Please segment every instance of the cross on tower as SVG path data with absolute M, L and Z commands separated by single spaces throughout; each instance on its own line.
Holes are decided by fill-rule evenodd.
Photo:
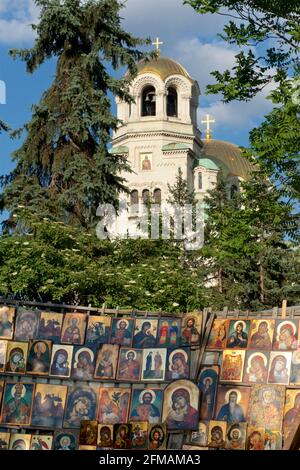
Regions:
M 161 41 L 159 41 L 159 37 L 157 37 L 155 42 L 152 43 L 152 45 L 156 46 L 156 50 L 158 54 L 160 53 L 160 49 L 159 46 L 165 44 Z
M 208 113 L 206 116 L 206 119 L 201 121 L 201 123 L 206 124 L 206 140 L 210 140 L 211 138 L 211 134 L 212 134 L 210 126 L 211 123 L 215 123 L 215 121 L 214 119 L 210 119 L 210 115 Z

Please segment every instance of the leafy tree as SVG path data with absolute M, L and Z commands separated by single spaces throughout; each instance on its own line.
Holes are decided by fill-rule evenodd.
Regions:
M 110 155 L 107 149 L 112 130 L 116 128 L 118 121 L 111 111 L 111 93 L 130 103 L 129 82 L 136 72 L 136 61 L 145 56 L 136 48 L 145 42 L 132 36 L 122 29 L 120 16 L 121 4 L 118 0 L 63 0 L 34 0 L 41 12 L 38 24 L 33 26 L 37 36 L 34 46 L 30 49 L 11 51 L 12 56 L 25 61 L 28 73 L 32 73 L 47 60 L 56 59 L 56 73 L 52 84 L 43 95 L 39 104 L 33 106 L 31 120 L 17 134 L 26 131 L 25 143 L 14 153 L 16 168 L 10 175 L 2 178 L 3 192 L 0 207 L 11 212 L 6 227 L 14 226 L 12 215 L 20 204 L 33 213 L 85 228 L 94 225 L 98 204 L 104 202 L 117 203 L 118 192 L 126 189 L 124 179 L 119 176 L 120 172 L 129 169 L 123 156 Z M 123 66 L 128 68 L 130 73 L 126 78 L 117 79 L 109 73 L 109 65 L 115 70 Z
M 236 100 L 248 101 L 270 84 L 275 88 L 269 96 L 275 106 L 273 110 L 262 124 L 250 133 L 250 148 L 243 154 L 252 160 L 254 156 L 262 171 L 282 188 L 287 196 L 299 199 L 300 181 L 300 166 L 299 162 L 300 134 L 299 108 L 300 102 L 300 68 L 299 59 L 300 37 L 300 3 L 292 0 L 276 0 L 272 1 L 262 0 L 252 0 L 245 2 L 237 0 L 187 0 L 183 3 L 189 4 L 202 14 L 212 13 L 226 16 L 231 19 L 225 26 L 221 38 L 231 44 L 236 45 L 242 49 L 236 56 L 236 63 L 232 70 L 227 70 L 222 73 L 218 71 L 211 72 L 217 83 L 207 87 L 207 93 L 222 93 L 225 102 Z M 242 50 L 243 46 L 247 46 L 246 50 Z
M 13 216 L 18 220 L 17 229 L 14 233 L 0 236 L 0 295 L 8 298 L 48 302 L 56 302 L 100 306 L 105 302 L 110 309 L 115 307 L 151 310 L 178 311 L 188 311 L 206 306 L 207 300 L 200 269 L 188 266 L 180 260 L 182 250 L 169 241 L 155 240 L 120 240 L 113 242 L 98 239 L 93 230 L 91 232 L 59 222 L 41 218 L 20 207 Z

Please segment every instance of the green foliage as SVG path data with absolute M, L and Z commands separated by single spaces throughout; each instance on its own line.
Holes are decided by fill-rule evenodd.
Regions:
M 189 4 L 201 14 L 212 13 L 224 15 L 229 17 L 229 22 L 224 28 L 224 34 L 220 35 L 224 40 L 239 47 L 248 46 L 247 51 L 241 50 L 236 56 L 236 63 L 232 70 L 227 70 L 223 72 L 216 71 L 212 73 L 217 83 L 208 86 L 207 93 L 222 93 L 224 102 L 235 100 L 249 101 L 270 83 L 274 89 L 268 97 L 276 106 L 263 123 L 250 133 L 250 148 L 245 151 L 245 155 L 252 159 L 256 157 L 262 172 L 275 183 L 280 185 L 287 197 L 292 197 L 299 200 L 300 172 L 299 155 L 300 147 L 299 143 L 300 127 L 299 121 L 300 103 L 300 65 L 299 61 L 300 41 L 300 2 L 281 0 L 252 0 L 245 2 L 233 0 L 188 0 L 183 3 Z
M 136 47 L 147 42 L 133 37 L 122 29 L 120 15 L 121 4 L 116 0 L 88 0 L 84 2 L 77 0 L 34 0 L 41 10 L 39 23 L 33 27 L 37 34 L 34 46 L 30 49 L 11 51 L 12 57 L 24 59 L 29 73 L 33 72 L 47 60 L 54 58 L 57 62 L 54 80 L 50 87 L 43 95 L 39 104 L 33 106 L 31 121 L 25 125 L 26 137 L 24 143 L 14 154 L 16 169 L 1 181 L 4 188 L 0 207 L 13 213 L 20 204 L 35 214 L 66 222 L 75 226 L 90 227 L 94 225 L 98 204 L 106 202 L 117 204 L 118 193 L 126 189 L 124 179 L 118 175 L 124 170 L 130 171 L 125 159 L 121 156 L 111 155 L 106 149 L 118 121 L 111 111 L 110 94 L 129 102 L 133 99 L 129 96 L 129 82 L 136 72 L 136 61 L 145 56 Z M 116 70 L 125 66 L 130 72 L 126 78 L 117 79 L 108 72 L 109 64 Z M 5 227 L 14 227 L 14 221 L 11 215 Z
M 18 231 L 11 235 L 3 235 L 0 239 L 0 295 L 11 298 L 41 301 L 45 302 L 50 301 L 100 306 L 106 301 L 107 307 L 114 307 L 156 310 L 161 309 L 168 311 L 183 311 L 206 306 L 206 300 L 200 270 L 191 265 L 181 249 L 170 241 L 127 240 L 114 242 L 99 240 L 94 233 L 53 221 L 42 219 L 27 213 L 24 209 L 19 209 L 15 216 L 19 220 Z
M 300 301 L 299 276 L 300 272 L 299 253 L 296 248 L 299 237 L 299 223 L 291 205 L 280 202 L 280 193 L 257 175 L 249 183 L 245 183 L 243 193 L 236 193 L 233 199 L 228 198 L 229 190 L 221 174 L 217 184 L 206 199 L 207 220 L 204 247 L 197 251 L 186 251 L 182 243 L 170 240 L 117 240 L 113 242 L 98 239 L 94 232 L 47 219 L 42 219 L 20 207 L 13 216 L 17 221 L 17 231 L 0 236 L 0 295 L 15 299 L 101 306 L 105 301 L 108 307 L 173 311 L 188 311 L 209 306 L 221 310 L 224 306 L 255 309 L 279 304 L 284 297 L 295 303 Z M 296 242 L 287 241 L 287 235 Z
M 171 204 L 178 204 L 179 206 L 183 206 L 186 204 L 195 204 L 195 196 L 194 191 L 189 188 L 188 185 L 187 180 L 183 177 L 183 173 L 181 167 L 179 167 L 175 182 L 173 185 L 168 184 L 168 189 L 169 197 L 167 202 Z
M 8 130 L 8 126 L 0 119 L 0 134 L 2 131 L 6 131 Z

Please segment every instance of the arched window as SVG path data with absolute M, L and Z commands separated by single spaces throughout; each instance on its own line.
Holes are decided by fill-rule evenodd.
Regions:
M 142 116 L 155 116 L 156 114 L 156 101 L 155 88 L 152 86 L 148 86 L 146 87 L 145 87 L 142 93 L 142 107 L 141 112 Z
M 173 87 L 169 87 L 167 91 L 167 116 L 173 117 L 177 117 L 178 115 L 178 97 L 176 89 Z
M 230 191 L 230 195 L 231 199 L 233 199 L 235 195 L 235 193 L 239 192 L 238 191 L 238 187 L 235 185 L 231 185 Z
M 161 204 L 161 191 L 158 187 L 157 189 L 155 189 L 153 194 L 154 202 L 157 204 Z
M 142 193 L 142 199 L 144 204 L 148 204 L 146 203 L 150 202 L 150 191 L 148 189 L 144 189 Z
M 130 194 L 130 202 L 131 212 L 137 212 L 138 210 L 139 199 L 138 196 L 138 191 L 136 190 L 132 190 Z
M 202 174 L 200 171 L 198 174 L 198 188 L 199 190 L 203 189 L 203 179 Z

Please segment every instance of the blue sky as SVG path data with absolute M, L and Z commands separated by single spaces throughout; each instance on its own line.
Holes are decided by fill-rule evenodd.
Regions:
M 157 35 L 163 40 L 162 55 L 170 57 L 181 63 L 200 84 L 201 92 L 198 115 L 198 126 L 203 130 L 201 121 L 209 111 L 216 121 L 213 130 L 213 138 L 227 140 L 240 145 L 247 145 L 249 130 L 260 123 L 271 107 L 269 102 L 265 99 L 268 89 L 249 103 L 234 102 L 224 106 L 219 96 L 205 96 L 205 86 L 214 81 L 209 72 L 217 69 L 222 70 L 233 67 L 234 57 L 238 50 L 222 42 L 217 36 L 225 21 L 224 17 L 198 15 L 191 7 L 183 5 L 183 0 L 128 0 L 122 13 L 124 28 L 136 35 L 155 39 Z M 6 105 L 0 105 L 0 117 L 13 128 L 18 128 L 30 118 L 31 106 L 39 101 L 42 93 L 51 83 L 55 70 L 55 61 L 48 62 L 32 75 L 26 73 L 25 64 L 18 60 L 14 60 L 7 54 L 10 48 L 28 48 L 34 42 L 34 35 L 29 24 L 37 22 L 38 12 L 33 0 L 0 0 L 0 79 L 6 83 Z M 0 137 L 0 174 L 5 174 L 13 168 L 11 153 L 18 148 L 19 142 L 11 140 L 3 133 Z

